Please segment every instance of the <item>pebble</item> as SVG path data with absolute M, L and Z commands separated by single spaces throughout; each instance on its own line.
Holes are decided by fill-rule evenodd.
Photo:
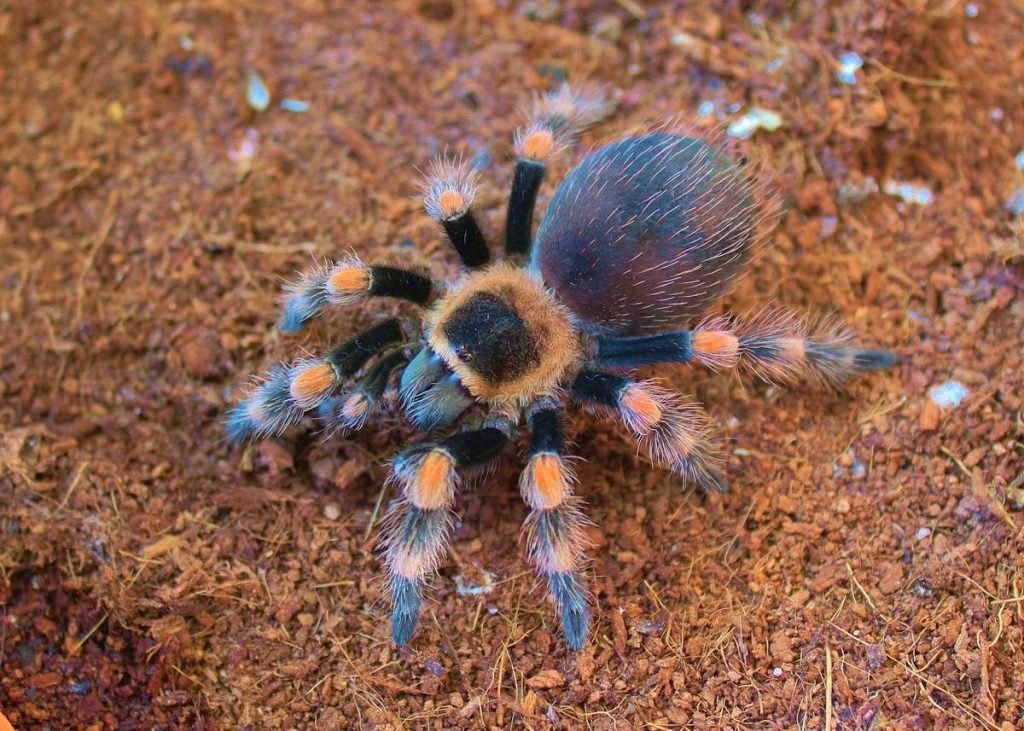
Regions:
M 929 188 L 923 185 L 905 181 L 890 180 L 885 183 L 883 190 L 887 194 L 899 197 L 905 202 L 921 206 L 928 206 L 934 202 L 934 194 Z
M 783 123 L 782 117 L 776 112 L 758 107 L 755 107 L 727 127 L 727 134 L 738 139 L 748 139 L 753 136 L 755 132 L 762 129 L 769 132 L 779 129 Z
M 836 74 L 839 81 L 846 85 L 855 85 L 857 80 L 856 72 L 863 67 L 864 61 L 856 52 L 851 51 L 840 54 L 839 59 L 840 67 Z
M 940 412 L 939 406 L 934 401 L 930 400 L 925 402 L 921 410 L 919 421 L 919 430 L 923 432 L 927 432 L 936 430 L 939 424 Z
M 527 687 L 537 689 L 549 689 L 559 687 L 565 684 L 565 678 L 558 670 L 552 669 L 546 669 L 529 678 L 525 682 Z
M 911 586 L 911 591 L 914 595 L 927 598 L 934 595 L 934 590 L 926 578 L 922 577 L 916 579 Z
M 882 574 L 878 584 L 879 590 L 886 594 L 891 594 L 896 592 L 902 587 L 904 578 L 903 569 L 899 564 L 891 563 L 884 566 Z
M 969 395 L 968 389 L 960 383 L 954 380 L 949 380 L 944 383 L 929 390 L 929 396 L 932 402 L 941 409 L 951 408 L 957 406 L 965 398 Z
M 246 98 L 249 105 L 253 109 L 261 112 L 267 109 L 270 103 L 271 97 L 269 90 L 260 75 L 254 71 L 249 71 L 247 75 L 246 90 Z
M 280 107 L 284 110 L 299 114 L 307 112 L 310 106 L 307 101 L 289 98 L 286 98 L 280 102 Z
M 225 359 L 223 349 L 219 340 L 213 332 L 207 331 L 197 331 L 189 334 L 180 346 L 179 350 L 186 373 L 193 378 L 205 379 L 214 377 L 223 372 Z

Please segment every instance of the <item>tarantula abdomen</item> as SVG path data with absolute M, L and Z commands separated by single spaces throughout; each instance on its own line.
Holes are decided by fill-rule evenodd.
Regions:
M 761 210 L 756 201 L 753 181 L 738 164 L 704 141 L 666 131 L 627 138 L 594 151 L 567 175 L 555 194 L 538 231 L 532 264 L 575 315 L 596 331 L 621 334 L 657 331 L 678 326 L 701 316 L 728 288 L 750 258 Z

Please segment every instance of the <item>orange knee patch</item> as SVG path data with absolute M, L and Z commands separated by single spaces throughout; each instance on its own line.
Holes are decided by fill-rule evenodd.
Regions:
M 435 509 L 447 506 L 451 502 L 454 465 L 451 457 L 440 451 L 430 451 L 424 458 L 417 471 L 415 480 L 411 485 L 411 491 L 410 498 L 414 505 L 423 509 Z
M 541 454 L 531 459 L 532 481 L 534 488 L 531 502 L 535 502 L 533 507 L 537 509 L 553 509 L 564 502 L 566 495 L 567 480 L 558 456 L 553 454 Z
M 735 360 L 739 351 L 739 339 L 728 332 L 720 331 L 699 331 L 693 333 L 692 344 L 693 350 L 700 356 L 711 356 L 716 360 Z
M 451 189 L 441 192 L 438 198 L 438 206 L 443 217 L 447 219 L 456 217 L 463 213 L 467 207 L 464 196 L 457 190 Z
M 369 271 L 364 267 L 348 267 L 339 269 L 332 274 L 328 281 L 329 286 L 335 290 L 348 292 L 365 290 L 369 288 Z
M 523 157 L 534 160 L 539 160 L 543 159 L 549 155 L 554 147 L 555 141 L 553 133 L 547 129 L 540 129 L 530 133 L 522 140 L 521 147 L 521 153 Z
M 363 418 L 369 409 L 370 405 L 365 395 L 360 393 L 355 393 L 346 398 L 341 407 L 341 415 L 344 420 L 349 421 L 357 421 Z
M 328 363 L 323 362 L 311 365 L 302 370 L 293 378 L 290 388 L 291 395 L 295 401 L 301 405 L 306 405 L 311 401 L 315 401 L 326 395 L 336 382 L 336 375 L 333 369 Z
M 640 424 L 645 430 L 651 429 L 661 420 L 663 412 L 661 407 L 657 402 L 654 397 L 642 388 L 637 386 L 631 386 L 626 389 L 620 401 L 623 407 L 633 413 Z

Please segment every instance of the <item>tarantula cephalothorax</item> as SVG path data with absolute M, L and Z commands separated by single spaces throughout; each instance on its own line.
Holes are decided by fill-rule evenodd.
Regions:
M 653 459 L 708 490 L 723 490 L 722 461 L 711 437 L 711 422 L 698 404 L 647 381 L 630 379 L 621 370 L 654 363 L 698 361 L 714 369 L 743 367 L 768 380 L 789 380 L 801 374 L 834 385 L 852 373 L 892 365 L 891 353 L 854 347 L 846 331 L 836 323 L 808 326 L 783 311 L 746 319 L 702 318 L 748 262 L 763 216 L 752 177 L 716 147 L 693 137 L 667 130 L 628 137 L 595 150 L 570 171 L 555 193 L 532 242 L 533 207 L 550 156 L 607 111 L 602 95 L 591 90 L 574 91 L 565 86 L 535 101 L 529 122 L 515 137 L 517 159 L 506 221 L 505 252 L 510 260 L 529 256 L 527 265 L 489 264 L 488 248 L 471 210 L 476 174 L 463 163 L 436 162 L 425 188 L 425 208 L 443 227 L 469 273 L 447 286 L 401 268 L 365 264 L 353 255 L 304 275 L 289 291 L 281 328 L 293 332 L 328 306 L 350 304 L 370 296 L 398 297 L 426 307 L 422 326 L 388 318 L 319 357 L 276 367 L 228 416 L 228 432 L 233 439 L 277 434 L 315 410 L 329 429 L 346 431 L 361 427 L 385 399 L 394 378 L 405 413 L 418 428 L 442 434 L 403 451 L 391 464 L 402 494 L 392 506 L 385 543 L 395 642 L 405 644 L 415 629 L 426 580 L 440 562 L 450 535 L 459 479 L 501 453 L 524 420 L 531 434 L 520 489 L 531 510 L 524 526 L 530 560 L 546 580 L 570 647 L 580 649 L 588 635 L 590 616 L 582 572 L 585 524 L 564 444 L 561 421 L 564 402 L 576 401 L 617 416 Z M 468 412 L 476 414 L 474 427 L 443 433 Z M 338 392 L 373 359 L 346 396 Z

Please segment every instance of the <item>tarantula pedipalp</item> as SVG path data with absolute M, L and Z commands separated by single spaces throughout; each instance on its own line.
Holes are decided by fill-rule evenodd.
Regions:
M 392 632 L 397 644 L 407 643 L 416 627 L 426 579 L 437 567 L 448 544 L 460 473 L 496 458 L 524 420 L 530 429 L 528 460 L 519 484 L 530 511 L 525 526 L 528 556 L 543 577 L 558 608 L 567 642 L 575 650 L 585 643 L 591 620 L 582 572 L 584 519 L 564 445 L 561 416 L 565 400 L 576 401 L 616 415 L 654 460 L 708 490 L 725 490 L 721 459 L 712 438 L 710 420 L 698 403 L 646 381 L 633 380 L 620 371 L 648 364 L 699 362 L 714 369 L 744 368 L 765 379 L 787 381 L 803 375 L 835 385 L 853 373 L 890 366 L 896 359 L 888 352 L 857 348 L 839 325 L 806 326 L 787 312 L 774 312 L 747 319 L 700 319 L 730 286 L 749 259 L 763 218 L 752 178 L 718 148 L 694 137 L 665 130 L 628 137 L 596 149 L 569 172 L 557 189 L 532 243 L 532 212 L 549 156 L 607 110 L 599 93 L 562 88 L 537 100 L 528 124 L 515 136 L 517 159 L 507 215 L 505 249 L 510 260 L 529 255 L 527 265 L 489 264 L 489 249 L 471 210 L 476 176 L 464 163 L 436 163 L 426 187 L 425 208 L 443 227 L 469 272 L 445 288 L 425 276 L 395 267 L 365 264 L 355 255 L 307 274 L 290 289 L 280 327 L 293 332 L 329 306 L 350 304 L 371 296 L 395 296 L 427 307 L 422 328 L 388 318 L 320 357 L 277 367 L 228 415 L 227 432 L 235 440 L 279 433 L 315 410 L 329 428 L 348 430 L 363 427 L 395 379 L 404 410 L 416 427 L 443 435 L 400 452 L 391 465 L 402 495 L 392 506 L 385 544 L 393 611 Z M 477 427 L 443 434 L 475 406 L 484 413 Z M 344 385 L 376 358 L 349 393 L 338 396 Z

